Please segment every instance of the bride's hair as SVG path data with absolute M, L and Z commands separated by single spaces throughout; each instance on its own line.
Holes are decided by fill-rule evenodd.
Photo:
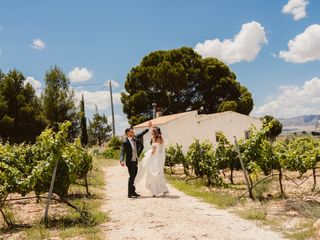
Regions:
M 153 137 L 152 142 L 151 140 L 151 144 L 153 142 L 158 142 L 162 144 L 163 142 L 163 140 L 161 130 L 159 127 L 156 127 L 152 129 Z

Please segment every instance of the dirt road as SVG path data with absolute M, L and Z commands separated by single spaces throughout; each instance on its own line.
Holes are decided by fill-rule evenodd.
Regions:
M 137 199 L 128 199 L 126 194 L 127 190 L 127 180 L 128 176 L 127 169 L 119 166 L 113 166 L 106 169 L 106 182 L 107 180 L 106 192 L 107 200 L 104 206 L 104 210 L 110 213 L 111 221 L 102 226 L 107 239 L 114 240 L 131 240 L 138 239 L 167 240 L 173 239 L 177 240 L 202 239 L 218 240 L 227 239 L 254 239 L 273 240 L 282 239 L 279 234 L 259 227 L 254 223 L 240 218 L 224 210 L 215 209 L 212 205 L 202 202 L 196 198 L 190 197 L 170 186 L 170 195 L 165 198 L 152 198 L 148 192 L 144 190 L 142 186 L 137 186 L 137 192 L 141 194 L 141 197 Z

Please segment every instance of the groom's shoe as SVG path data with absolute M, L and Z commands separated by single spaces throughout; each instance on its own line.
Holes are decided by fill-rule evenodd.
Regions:
M 135 192 L 131 195 L 138 197 L 140 197 L 140 195 Z
M 139 197 L 133 194 L 128 194 L 128 198 L 136 198 Z

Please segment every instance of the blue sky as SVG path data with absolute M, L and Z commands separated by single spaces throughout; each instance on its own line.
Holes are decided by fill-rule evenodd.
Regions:
M 149 0 L 123 1 L 82 0 L 54 1 L 32 0 L 28 1 L 8 0 L 1 2 L 0 29 L 0 69 L 5 72 L 15 68 L 22 71 L 30 82 L 40 91 L 44 87 L 43 78 L 46 71 L 53 65 L 58 65 L 69 75 L 77 96 L 84 92 L 87 102 L 86 109 L 90 117 L 94 111 L 94 104 L 98 105 L 100 111 L 107 115 L 111 114 L 108 89 L 102 85 L 108 80 L 114 80 L 115 106 L 118 134 L 127 126 L 126 118 L 122 111 L 122 107 L 119 98 L 127 74 L 133 66 L 138 65 L 144 55 L 157 50 L 178 48 L 184 46 L 192 47 L 202 55 L 218 57 L 228 64 L 236 74 L 239 81 L 253 93 L 255 107 L 252 114 L 257 116 L 271 114 L 277 117 L 289 117 L 304 114 L 320 114 L 320 1 L 316 0 L 192 0 L 165 0 L 159 1 Z

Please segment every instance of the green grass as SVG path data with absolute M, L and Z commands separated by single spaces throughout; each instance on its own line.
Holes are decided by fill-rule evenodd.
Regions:
M 253 208 L 255 209 L 250 209 L 243 211 L 238 212 L 238 213 L 241 217 L 249 220 L 260 221 L 266 221 L 267 219 L 267 213 L 265 209 Z
M 238 199 L 234 196 L 227 194 L 222 193 L 218 193 L 214 191 L 205 191 L 203 188 L 203 184 L 200 179 L 192 182 L 190 182 L 186 183 L 183 179 L 179 179 L 179 178 L 167 175 L 167 179 L 174 187 L 183 192 L 191 196 L 196 197 L 204 201 L 205 202 L 213 204 L 222 209 L 226 209 L 227 208 L 235 205 L 238 201 Z
M 50 237 L 50 233 L 49 229 L 45 228 L 44 224 L 40 224 L 33 227 L 29 228 L 25 230 L 24 235 L 25 239 L 32 239 L 36 240 L 41 239 L 46 239 Z

